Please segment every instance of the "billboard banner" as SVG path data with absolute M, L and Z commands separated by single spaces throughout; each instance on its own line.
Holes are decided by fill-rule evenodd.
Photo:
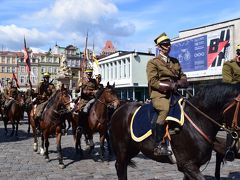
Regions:
M 180 62 L 183 70 L 187 75 L 189 77 L 199 77 L 217 75 L 222 75 L 222 66 L 225 60 L 229 60 L 233 57 L 230 50 L 231 38 L 231 34 L 232 28 L 224 28 L 222 29 L 215 30 L 207 33 L 189 38 L 186 37 L 184 40 L 179 40 L 173 41 L 171 49 L 170 56 L 177 58 Z

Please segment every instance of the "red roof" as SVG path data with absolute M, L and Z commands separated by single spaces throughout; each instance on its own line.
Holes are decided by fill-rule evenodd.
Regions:
M 112 41 L 108 40 L 107 42 L 106 40 L 105 46 L 102 50 L 102 54 L 110 54 L 116 52 L 116 50 L 114 46 L 113 45 Z

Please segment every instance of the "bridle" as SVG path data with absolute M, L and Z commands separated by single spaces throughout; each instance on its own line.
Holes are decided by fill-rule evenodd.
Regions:
M 224 108 L 223 114 L 226 114 L 226 112 L 236 105 L 236 107 L 234 113 L 233 119 L 231 127 L 232 128 L 236 130 L 240 130 L 240 127 L 238 125 L 238 119 L 237 119 L 239 114 L 240 104 L 240 94 L 235 98 L 234 99 L 225 109 Z
M 202 115 L 214 124 L 228 133 L 229 133 L 234 141 L 237 142 L 239 138 L 238 134 L 236 131 L 236 129 L 232 130 L 233 129 L 229 129 L 217 122 L 212 118 L 205 113 L 203 112 L 195 106 L 189 101 L 185 98 L 183 97 L 185 102 L 188 104 L 193 108 L 199 113 Z M 240 93 L 234 100 L 223 112 L 223 114 L 227 112 L 232 107 L 236 104 L 236 107 L 233 120 L 235 126 L 237 123 L 237 119 L 239 111 L 240 97 Z M 200 129 L 191 119 L 184 111 L 184 114 L 186 118 L 193 126 L 204 138 L 205 140 L 211 144 L 213 144 L 213 141 Z M 177 92 L 180 96 L 182 96 L 181 94 Z M 235 142 L 234 145 L 236 144 Z
M 119 99 L 115 98 L 110 102 L 106 103 L 101 100 L 100 101 L 100 97 L 96 100 L 108 108 L 110 108 L 114 102 L 119 101 L 117 100 Z M 112 89 L 107 89 L 109 90 L 105 90 L 105 91 L 109 91 Z

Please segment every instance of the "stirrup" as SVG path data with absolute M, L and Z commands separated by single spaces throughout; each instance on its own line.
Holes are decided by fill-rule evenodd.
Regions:
M 168 150 L 166 146 L 164 145 L 160 145 L 162 144 L 159 145 L 155 147 L 154 148 L 153 152 L 155 156 L 168 156 L 172 155 L 172 151 Z

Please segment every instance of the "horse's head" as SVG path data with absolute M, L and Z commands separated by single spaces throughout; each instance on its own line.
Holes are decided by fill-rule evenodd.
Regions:
M 71 111 L 74 107 L 74 103 L 72 102 L 72 98 L 68 89 L 64 87 L 64 86 L 63 84 L 60 90 L 61 96 L 60 96 L 63 107 L 64 107 L 69 111 Z
M 106 103 L 108 107 L 113 107 L 115 109 L 120 105 L 120 101 L 117 95 L 117 93 L 115 89 L 115 83 L 112 85 L 108 84 L 110 83 L 108 82 L 106 87 L 104 88 L 102 93 L 101 96 L 102 97 L 103 97 L 105 101 L 105 105 Z

